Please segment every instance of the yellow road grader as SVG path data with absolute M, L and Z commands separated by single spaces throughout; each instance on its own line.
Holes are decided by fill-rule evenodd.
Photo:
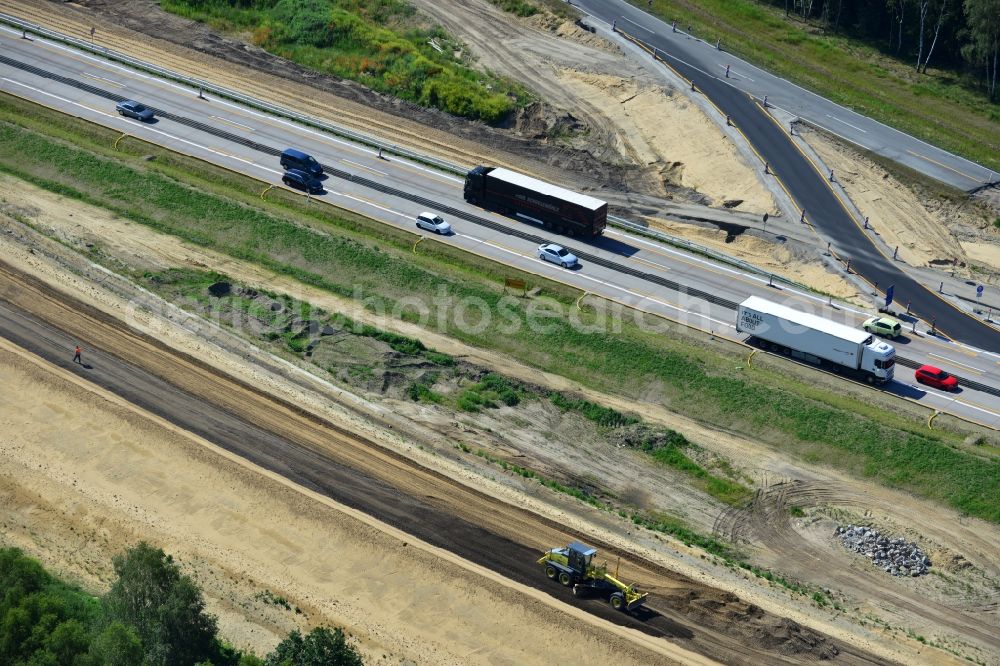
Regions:
M 607 572 L 607 562 L 597 565 L 592 562 L 598 550 L 578 542 L 573 542 L 564 548 L 555 548 L 548 551 L 538 560 L 538 564 L 544 564 L 546 577 L 573 589 L 574 596 L 598 595 L 607 597 L 612 607 L 621 611 L 632 611 L 643 604 L 649 593 L 638 593 L 634 584 L 626 585 L 617 578 L 617 567 L 614 577 Z

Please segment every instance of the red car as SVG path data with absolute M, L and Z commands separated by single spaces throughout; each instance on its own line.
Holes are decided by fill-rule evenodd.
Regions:
M 958 386 L 958 382 L 956 378 L 936 367 L 928 365 L 924 365 L 915 370 L 915 378 L 917 382 L 939 389 L 949 391 L 955 390 Z

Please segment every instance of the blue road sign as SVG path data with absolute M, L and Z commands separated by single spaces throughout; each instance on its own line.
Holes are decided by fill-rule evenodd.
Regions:
M 886 290 L 885 303 L 885 308 L 888 308 L 893 301 L 894 293 L 894 285 L 892 285 Z

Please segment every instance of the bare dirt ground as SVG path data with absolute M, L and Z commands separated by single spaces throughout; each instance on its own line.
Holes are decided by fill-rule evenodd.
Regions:
M 810 523 L 810 548 L 825 562 L 821 568 L 799 560 L 803 537 L 794 534 L 776 541 L 750 535 L 754 559 L 836 591 L 835 599 L 852 613 L 843 615 L 814 608 L 796 610 L 828 631 L 868 633 L 852 623 L 865 614 L 890 618 L 891 626 L 904 628 L 902 635 L 885 632 L 897 649 L 924 649 L 921 660 L 948 659 L 946 654 L 927 650 L 905 635 L 905 628 L 932 637 L 967 653 L 978 654 L 976 634 L 993 627 L 976 610 L 989 605 L 991 579 L 996 580 L 996 543 L 1000 542 L 995 527 L 955 516 L 953 512 L 825 470 L 789 462 L 786 457 L 734 434 L 715 431 L 663 410 L 659 405 L 586 392 L 582 392 L 596 402 L 640 413 L 650 421 L 676 428 L 693 441 L 730 461 L 763 486 L 777 479 L 793 479 L 830 484 L 836 490 L 825 494 L 819 508 L 842 507 L 858 512 L 858 497 L 870 498 L 863 506 L 874 507 L 873 520 L 882 521 L 907 534 L 916 524 L 925 550 L 966 563 L 948 574 L 956 579 L 944 586 L 945 578 L 901 581 L 863 570 L 863 565 L 832 540 L 832 523 Z M 290 293 L 330 310 L 364 318 L 355 305 L 303 287 L 253 267 L 212 254 L 110 217 L 101 211 L 25 186 L 14 187 L 8 182 L 3 188 L 8 212 L 16 212 L 71 245 L 85 249 L 89 241 L 110 259 L 138 261 L 137 268 L 159 269 L 176 265 L 221 271 L 243 281 Z M 455 441 L 481 446 L 488 428 L 499 425 L 493 418 L 475 421 L 459 428 L 446 413 L 397 402 L 388 404 L 392 413 L 408 414 L 422 426 L 423 440 L 445 455 L 455 456 Z M 676 559 L 670 563 L 766 607 L 776 604 L 788 611 L 799 605 L 777 590 L 760 590 L 760 581 L 745 580 L 696 557 L 684 556 L 688 550 L 669 540 Z M 516 422 L 506 429 L 511 439 L 496 448 L 585 474 L 592 467 L 591 452 L 580 450 L 577 457 L 553 439 L 519 435 Z M 476 362 L 527 381 L 564 390 L 575 388 L 564 380 L 519 366 L 515 362 L 400 324 L 399 332 L 419 337 L 440 350 L 476 358 Z M 715 505 L 664 478 L 650 483 L 651 492 L 641 500 L 656 503 L 706 529 Z M 538 492 L 517 478 L 481 467 L 476 473 L 494 477 L 521 492 Z M 615 465 L 614 447 L 593 451 Z M 929 609 L 912 605 L 925 596 L 940 604 Z M 628 461 L 618 454 L 623 479 L 628 476 Z M 51 272 L 46 279 L 60 283 Z M 968 589 L 963 597 L 955 590 Z
M 471 485 L 442 472 L 450 467 L 432 456 L 435 465 L 425 467 L 294 404 L 274 399 L 259 383 L 251 385 L 220 372 L 196 358 L 165 347 L 162 342 L 128 328 L 106 314 L 5 264 L 0 265 L 0 327 L 4 336 L 49 361 L 183 427 L 205 435 L 230 452 L 386 522 L 421 539 L 558 598 L 617 625 L 642 632 L 630 641 L 631 647 L 617 646 L 626 661 L 646 650 L 669 656 L 673 647 L 644 638 L 650 635 L 729 663 L 758 663 L 762 660 L 798 663 L 836 655 L 844 664 L 880 662 L 850 642 L 832 644 L 829 638 L 782 616 L 772 615 L 739 597 L 653 563 L 638 542 L 614 537 L 624 548 L 604 540 L 593 530 L 566 532 L 571 521 L 551 519 L 530 511 L 523 500 L 512 504 L 483 492 L 483 479 Z M 621 578 L 642 581 L 654 594 L 655 604 L 636 614 L 615 613 L 602 599 L 575 599 L 570 589 L 545 581 L 534 561 L 540 551 L 554 543 L 563 543 L 579 534 L 610 557 L 621 556 Z M 71 363 L 65 354 L 75 339 L 83 341 L 89 357 L 83 366 Z M 237 344 L 243 355 L 249 353 L 246 343 Z M 238 362 L 258 374 L 262 369 Z M 435 586 L 439 600 L 446 594 Z
M 977 199 L 969 199 L 959 202 L 927 191 L 919 186 L 902 184 L 881 166 L 852 148 L 820 132 L 803 130 L 800 134 L 835 173 L 850 197 L 890 248 L 899 247 L 899 255 L 904 261 L 915 266 L 946 268 L 956 265 L 960 274 L 971 275 L 974 267 L 976 278 L 995 282 L 1000 279 L 1000 231 L 992 223 L 1000 213 L 1000 206 L 993 210 L 985 203 Z
M 203 440 L 171 427 L 0 339 L 0 422 L 6 434 L 0 442 L 0 495 L 4 503 L 2 544 L 15 545 L 94 592 L 103 592 L 111 580 L 110 557 L 143 539 L 172 553 L 203 587 L 224 636 L 238 646 L 265 653 L 289 630 L 327 623 L 347 627 L 370 663 L 475 664 L 579 663 L 622 658 L 675 664 L 666 642 L 660 655 L 643 650 L 630 632 L 593 625 L 587 617 L 550 607 L 541 596 L 499 584 L 497 577 L 464 568 L 454 559 L 422 547 L 411 538 L 327 500 L 321 500 L 248 465 L 220 454 Z M 265 592 L 285 598 L 294 611 L 264 601 Z M 678 660 L 708 663 L 697 656 L 673 649 Z
M 780 243 L 749 233 L 742 233 L 734 238 L 724 231 L 714 227 L 683 224 L 659 217 L 645 217 L 651 228 L 662 230 L 673 235 L 681 236 L 699 244 L 749 262 L 758 267 L 817 290 L 865 307 L 871 305 L 867 295 L 860 292 L 857 286 L 842 275 L 832 271 L 823 264 L 814 248 L 808 248 L 797 242 Z
M 681 185 L 702 195 L 706 204 L 762 213 L 775 210 L 773 199 L 724 134 L 680 92 L 666 87 L 641 65 L 621 54 L 617 47 L 567 21 L 543 14 L 521 21 L 484 0 L 468 2 L 417 0 L 414 4 L 468 44 L 480 64 L 493 71 L 507 75 L 534 90 L 546 103 L 579 120 L 589 132 L 570 144 L 590 150 L 602 161 L 635 165 L 642 171 L 627 182 L 632 189 L 668 194 Z

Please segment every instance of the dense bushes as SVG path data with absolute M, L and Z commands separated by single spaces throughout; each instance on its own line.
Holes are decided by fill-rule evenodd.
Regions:
M 166 10 L 210 23 L 223 30 L 248 30 L 258 46 L 311 69 L 358 81 L 375 90 L 459 116 L 493 122 L 500 120 L 513 109 L 516 103 L 526 101 L 527 94 L 512 82 L 476 72 L 454 55 L 461 48 L 439 27 L 420 27 L 412 7 L 399 0 L 379 0 L 375 2 L 358 2 L 350 0 L 166 0 L 161 4 Z
M 317 628 L 304 637 L 295 630 L 263 662 L 252 654 L 243 654 L 218 640 L 216 619 L 206 612 L 201 591 L 165 552 L 142 543 L 113 560 L 117 578 L 103 600 L 56 580 L 35 561 L 15 549 L 0 549 L 0 664 L 17 666 L 261 666 L 360 666 L 363 662 L 339 630 Z

